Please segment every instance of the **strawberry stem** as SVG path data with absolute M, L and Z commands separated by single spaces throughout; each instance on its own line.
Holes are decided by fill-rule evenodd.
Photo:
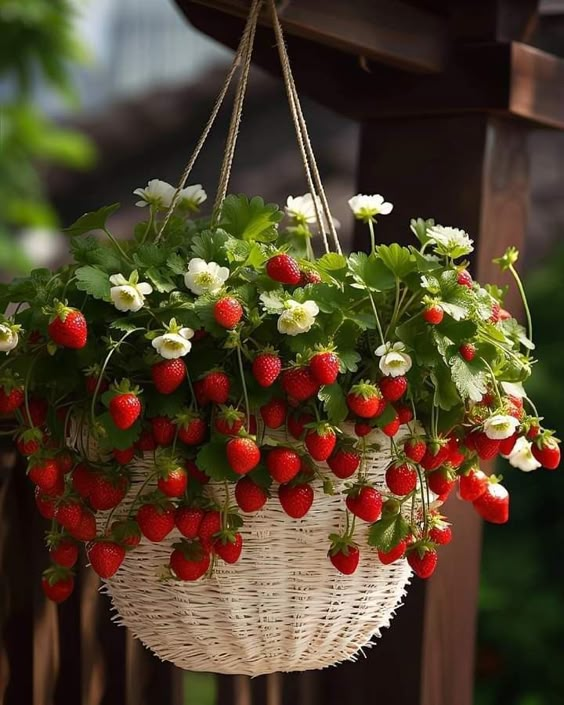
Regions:
M 527 320 L 528 336 L 529 340 L 533 343 L 533 329 L 532 318 L 526 295 L 521 279 L 513 264 L 510 264 L 509 269 L 515 281 L 523 303 Z M 525 355 L 530 358 L 530 351 L 528 348 Z
M 239 369 L 243 391 L 244 398 L 245 402 L 246 415 L 247 431 L 250 427 L 250 407 L 248 395 L 244 373 L 243 363 L 241 350 L 241 346 L 242 345 L 238 344 L 236 349 Z

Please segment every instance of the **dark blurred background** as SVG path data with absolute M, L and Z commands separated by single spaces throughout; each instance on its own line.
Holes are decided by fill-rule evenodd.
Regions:
M 169 0 L 94 0 L 82 3 L 59 0 L 1 0 L 0 5 L 0 268 L 4 279 L 37 266 L 55 266 L 65 259 L 66 245 L 60 229 L 84 212 L 118 200 L 124 205 L 114 221 L 114 230 L 126 237 L 136 216 L 132 191 L 154 177 L 175 183 L 205 121 L 231 54 L 187 25 Z M 564 474 L 556 473 L 519 474 L 503 468 L 513 504 L 512 521 L 505 527 L 485 527 L 477 654 L 476 705 L 556 705 L 564 703 L 564 568 L 561 547 L 564 542 Z M 532 306 L 539 363 L 529 390 L 546 416 L 546 423 L 564 437 L 564 422 L 560 414 L 564 362 L 564 134 L 540 129 L 530 139 L 532 185 L 528 246 L 520 261 Z M 233 189 L 284 203 L 287 194 L 299 195 L 306 190 L 282 86 L 257 70 L 253 71 L 233 177 Z M 346 202 L 353 193 L 358 131 L 355 124 L 306 101 L 305 110 L 335 215 L 342 223 L 345 240 L 353 230 Z M 213 196 L 228 117 L 223 112 L 193 174 Z M 551 19 L 545 42 L 556 54 L 564 53 L 564 2 L 542 2 L 543 17 Z M 187 674 L 187 705 L 212 705 L 216 699 L 214 676 Z M 384 173 L 374 190 L 387 194 Z

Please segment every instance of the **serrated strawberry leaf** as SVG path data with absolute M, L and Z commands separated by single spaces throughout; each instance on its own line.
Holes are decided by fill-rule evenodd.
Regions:
M 101 427 L 101 433 L 100 442 L 105 448 L 112 449 L 124 450 L 131 447 L 138 440 L 141 430 L 141 420 L 136 421 L 130 428 L 123 430 L 116 427 L 109 413 L 105 412 L 96 419 L 97 424 Z
M 260 463 L 258 467 L 257 467 L 249 473 L 247 475 L 255 484 L 264 489 L 268 489 L 272 483 L 272 478 L 267 468 L 264 464 Z
M 469 399 L 476 402 L 481 401 L 482 397 L 487 391 L 487 381 L 484 366 L 481 360 L 477 358 L 470 362 L 465 361 L 461 356 L 457 355 L 452 358 L 450 362 L 452 379 L 462 399 Z
M 383 552 L 388 552 L 407 536 L 409 532 L 409 527 L 408 523 L 402 515 L 397 515 L 385 516 L 371 526 L 369 531 L 368 544 L 378 549 Z
M 265 204 L 263 198 L 256 196 L 250 199 L 244 195 L 229 195 L 224 202 L 221 214 L 221 225 L 229 234 L 244 241 L 257 242 L 273 242 L 277 237 L 277 225 L 284 216 L 276 204 Z
M 321 388 L 318 394 L 318 398 L 323 402 L 324 409 L 330 422 L 334 424 L 339 424 L 344 421 L 348 414 L 348 409 L 343 389 L 339 383 L 335 383 L 331 385 L 326 385 Z
M 68 227 L 63 229 L 64 232 L 72 236 L 80 235 L 91 231 L 105 229 L 108 218 L 119 209 L 120 203 L 115 203 L 108 206 L 103 207 L 95 211 L 86 213 L 79 217 L 73 224 Z
M 92 266 L 86 266 L 78 268 L 75 272 L 76 280 L 76 288 L 87 293 L 94 298 L 100 300 L 109 300 L 110 296 L 110 290 L 111 286 L 108 274 L 102 270 Z
M 240 478 L 231 468 L 227 460 L 225 442 L 214 441 L 207 444 L 201 448 L 196 457 L 195 462 L 199 469 L 206 473 L 212 480 L 219 481 L 227 480 L 236 481 Z

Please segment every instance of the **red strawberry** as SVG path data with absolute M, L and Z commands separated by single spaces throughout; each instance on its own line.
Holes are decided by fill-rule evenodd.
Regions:
M 275 429 L 278 428 L 284 424 L 286 419 L 287 407 L 286 403 L 281 399 L 273 398 L 259 409 L 264 423 L 267 428 Z
M 210 403 L 210 400 L 205 392 L 205 382 L 202 378 L 202 380 L 196 380 L 193 384 L 194 397 L 195 397 L 197 403 L 200 407 L 205 406 Z
M 406 463 L 401 464 L 393 464 L 389 466 L 386 472 L 386 483 L 391 492 L 398 496 L 405 496 L 414 490 L 417 484 L 417 473 L 414 467 Z
M 24 391 L 22 387 L 19 387 L 6 385 L 1 387 L 0 388 L 0 414 L 11 414 L 23 404 L 24 400 Z
M 239 323 L 243 315 L 243 309 L 240 303 L 235 298 L 227 296 L 218 300 L 214 306 L 213 312 L 215 320 L 221 327 L 228 329 L 234 329 Z
M 151 366 L 151 376 L 156 389 L 160 394 L 171 394 L 180 386 L 186 377 L 186 367 L 184 362 L 180 359 L 173 359 L 169 360 L 164 360 Z
M 535 439 L 539 436 L 540 432 L 540 427 L 538 424 L 534 423 L 532 424 L 531 424 L 528 431 L 527 432 L 527 437 L 530 441 Z
M 118 449 L 114 449 L 112 452 L 113 456 L 117 463 L 121 465 L 125 465 L 131 462 L 135 455 L 135 451 L 134 446 L 123 450 Z
M 301 273 L 297 261 L 292 257 L 286 254 L 281 254 L 270 258 L 266 264 L 266 271 L 269 277 L 275 281 L 285 284 L 292 285 L 296 285 L 300 283 L 301 277 Z
M 173 545 L 175 546 L 170 558 L 170 568 L 172 572 L 179 580 L 188 581 L 194 581 L 200 579 L 208 571 L 210 564 L 210 552 L 199 542 L 187 542 L 183 541 Z
M 368 435 L 374 430 L 372 426 L 366 423 L 357 422 L 354 427 L 354 431 L 356 435 L 360 438 Z
M 426 322 L 432 325 L 437 325 L 441 323 L 444 317 L 444 312 L 442 308 L 438 305 L 428 305 L 423 312 L 423 317 Z
M 175 518 L 174 507 L 171 503 L 167 502 L 162 504 L 145 504 L 140 507 L 137 512 L 136 519 L 142 534 L 149 540 L 153 542 L 160 542 L 173 530 L 175 523 Z
M 298 401 L 304 401 L 317 394 L 319 390 L 319 384 L 315 381 L 308 367 L 299 367 L 295 366 L 285 371 L 282 377 L 282 386 L 287 395 Z
M 93 569 L 101 578 L 106 579 L 113 577 L 120 567 L 125 557 L 125 548 L 114 542 L 105 540 L 92 543 L 88 549 L 87 554 Z
M 244 421 L 244 414 L 233 407 L 223 406 L 215 417 L 215 430 L 223 435 L 236 436 L 243 427 Z
M 461 450 L 458 440 L 454 437 L 450 437 L 446 446 L 448 450 L 447 462 L 454 468 L 459 468 L 466 459 L 464 454 Z
M 207 399 L 218 404 L 226 404 L 229 397 L 231 384 L 228 375 L 222 371 L 211 371 L 203 378 L 202 391 Z
M 69 533 L 77 540 L 86 542 L 93 540 L 96 536 L 96 522 L 94 514 L 90 510 L 83 508 L 78 526 L 74 529 L 69 529 Z
M 357 569 L 360 558 L 360 553 L 358 547 L 352 545 L 341 547 L 330 551 L 329 554 L 330 561 L 339 572 L 345 575 L 352 575 Z
M 42 431 L 36 427 L 25 430 L 16 437 L 16 446 L 20 454 L 28 457 L 35 454 L 39 451 L 44 440 L 44 435 Z
M 372 418 L 378 415 L 383 409 L 384 405 L 381 393 L 378 387 L 368 382 L 363 382 L 353 386 L 346 398 L 347 404 L 350 410 L 359 417 L 366 418 Z
M 476 354 L 476 347 L 471 343 L 463 343 L 459 348 L 459 352 L 462 358 L 468 362 L 471 362 L 475 358 Z
M 56 506 L 56 498 L 42 492 L 40 488 L 36 486 L 35 491 L 35 502 L 40 515 L 46 519 L 53 519 L 55 514 Z
M 420 462 L 425 455 L 427 448 L 425 441 L 420 438 L 412 437 L 407 440 L 404 445 L 403 448 L 406 457 L 416 463 Z
M 487 475 L 483 471 L 478 468 L 472 468 L 465 474 L 460 476 L 459 481 L 459 494 L 460 498 L 466 501 L 473 501 L 479 498 L 486 490 L 489 483 Z
M 409 423 L 413 420 L 414 416 L 413 411 L 409 406 L 403 405 L 396 405 L 395 408 L 401 425 Z
M 169 497 L 180 497 L 186 492 L 188 481 L 188 475 L 184 468 L 177 466 L 166 470 L 163 476 L 158 479 L 157 483 L 159 490 Z
M 436 568 L 438 560 L 438 556 L 436 550 L 432 548 L 414 548 L 407 554 L 407 560 L 416 575 L 423 579 L 429 578 L 434 572 Z
M 92 490 L 95 478 L 95 474 L 91 468 L 85 463 L 79 463 L 73 470 L 71 478 L 72 485 L 74 489 L 83 499 L 87 499 L 89 497 Z
M 429 537 L 432 542 L 438 545 L 445 545 L 449 544 L 452 540 L 452 530 L 451 525 L 441 520 L 440 522 L 430 528 Z
M 381 428 L 382 432 L 390 438 L 395 436 L 399 432 L 400 426 L 400 419 L 396 413 L 395 417 Z
M 86 320 L 82 313 L 76 309 L 65 306 L 59 303 L 57 306 L 55 316 L 51 320 L 48 326 L 49 337 L 58 345 L 64 347 L 74 349 L 81 349 L 86 345 L 88 332 Z
M 337 448 L 327 460 L 328 464 L 335 476 L 341 479 L 345 479 L 352 476 L 360 466 L 361 458 L 360 454 L 355 451 L 344 448 Z
M 51 458 L 46 458 L 42 459 L 38 458 L 30 463 L 28 473 L 30 480 L 42 490 L 48 492 L 54 489 L 62 476 L 61 472 L 55 460 Z
M 116 427 L 122 430 L 125 430 L 131 427 L 141 415 L 141 403 L 135 392 L 119 392 L 111 400 L 109 404 L 109 412 Z
M 41 427 L 46 423 L 48 411 L 48 403 L 46 399 L 37 397 L 33 397 L 28 400 L 28 404 L 22 410 L 24 421 L 27 425 L 34 427 Z
M 66 600 L 72 593 L 74 589 L 74 578 L 68 571 L 49 574 L 47 570 L 42 579 L 42 588 L 44 593 L 49 600 L 58 604 Z
M 204 510 L 198 507 L 193 507 L 181 505 L 175 510 L 175 523 L 177 528 L 184 537 L 190 539 L 195 539 L 198 535 L 201 523 L 205 513 Z
M 214 541 L 213 546 L 215 552 L 225 563 L 233 564 L 237 562 L 240 558 L 243 546 L 243 542 L 241 534 L 238 532 L 228 537 L 219 537 Z
M 449 453 L 449 449 L 447 444 L 436 441 L 434 445 L 432 441 L 427 447 L 426 453 L 420 461 L 420 465 L 427 471 L 435 470 L 448 460 Z
M 501 315 L 501 309 L 500 304 L 496 301 L 495 300 L 492 306 L 490 319 L 489 317 L 488 321 L 494 324 L 499 323 Z
M 378 555 L 379 559 L 382 564 L 387 565 L 392 563 L 404 557 L 407 546 L 407 542 L 404 540 L 400 540 L 398 544 L 388 551 L 386 552 L 378 550 Z
M 384 399 L 391 402 L 397 401 L 405 394 L 408 385 L 407 379 L 403 376 L 392 377 L 388 376 L 379 380 L 379 387 Z
M 473 287 L 473 278 L 467 270 L 464 269 L 459 271 L 457 277 L 457 281 L 459 285 L 464 286 L 471 288 Z
M 185 468 L 187 472 L 189 478 L 195 480 L 202 485 L 208 484 L 210 480 L 210 477 L 206 475 L 203 471 L 201 471 L 193 460 L 187 459 L 185 462 Z
M 536 460 L 546 469 L 553 470 L 558 468 L 561 458 L 561 452 L 557 441 L 551 436 L 546 437 L 540 436 L 532 445 L 531 451 Z
M 263 507 L 267 500 L 268 496 L 266 491 L 255 483 L 248 477 L 244 477 L 237 482 L 235 489 L 235 498 L 238 505 L 243 512 L 250 513 L 258 511 Z
M 309 368 L 313 378 L 319 385 L 330 385 L 336 382 L 339 373 L 340 367 L 339 359 L 335 353 L 331 352 L 322 352 L 314 354 L 309 363 Z
M 455 481 L 450 472 L 447 468 L 443 467 L 435 470 L 428 474 L 427 479 L 427 484 L 430 490 L 436 494 L 442 497 L 448 496 L 454 487 Z
M 184 443 L 189 446 L 200 445 L 205 439 L 207 431 L 207 423 L 199 416 L 191 412 L 181 414 L 177 417 L 178 429 L 178 438 Z
M 509 456 L 513 450 L 514 447 L 519 437 L 518 433 L 514 433 L 513 435 L 508 438 L 500 440 L 499 453 L 503 456 Z
M 118 544 L 123 545 L 126 550 L 131 550 L 135 548 L 139 545 L 141 538 L 141 533 L 137 524 L 134 520 L 126 520 L 114 522 L 111 527 L 111 535 Z
M 89 499 L 91 505 L 94 510 L 101 511 L 112 509 L 120 504 L 124 498 L 129 487 L 129 481 L 124 475 L 119 476 L 99 473 L 95 473 Z
M 497 524 L 502 524 L 507 522 L 509 518 L 509 494 L 505 487 L 496 482 L 488 482 L 485 492 L 472 503 L 478 514 L 484 519 L 489 522 Z
M 275 351 L 270 348 L 257 354 L 252 364 L 252 372 L 255 379 L 261 387 L 269 387 L 274 383 L 280 374 L 282 366 L 281 359 Z
M 497 455 L 500 449 L 500 440 L 490 439 L 484 432 L 478 431 L 473 431 L 469 436 L 476 452 L 481 460 L 491 460 Z
M 311 284 L 316 284 L 321 283 L 322 280 L 320 275 L 316 272 L 312 270 L 301 270 L 301 278 L 299 283 L 301 287 Z
M 305 440 L 305 444 L 312 458 L 317 461 L 324 461 L 329 458 L 335 448 L 337 439 L 336 434 L 333 428 L 327 424 L 323 423 L 306 432 Z
M 78 559 L 78 547 L 75 541 L 67 538 L 61 538 L 50 548 L 49 555 L 53 563 L 69 569 L 75 565 Z
M 203 546 L 209 550 L 211 549 L 215 536 L 221 532 L 222 526 L 220 512 L 214 510 L 210 511 L 207 511 L 202 519 L 198 532 L 198 536 Z
M 362 486 L 355 488 L 348 494 L 346 501 L 346 506 L 352 514 L 365 521 L 372 523 L 376 521 L 380 518 L 382 510 L 382 497 L 378 491 L 374 488 L 369 486 Z
M 149 452 L 154 451 L 156 447 L 156 443 L 151 430 L 147 428 L 144 428 L 135 444 L 135 448 L 143 452 Z
M 255 468 L 260 461 L 261 455 L 260 450 L 254 441 L 250 438 L 245 438 L 239 437 L 230 439 L 226 446 L 226 452 L 228 463 L 235 473 L 243 475 Z
M 80 502 L 73 499 L 66 499 L 57 505 L 54 516 L 57 522 L 64 528 L 71 533 L 79 527 L 81 522 L 84 509 Z
M 286 483 L 290 481 L 297 475 L 301 468 L 301 459 L 295 451 L 289 448 L 280 447 L 276 447 L 269 452 L 266 458 L 266 464 L 269 472 L 273 479 L 280 483 Z
M 73 469 L 74 465 L 74 457 L 70 450 L 64 449 L 56 454 L 55 460 L 62 474 L 67 474 Z
M 315 420 L 313 415 L 305 413 L 301 413 L 297 416 L 293 414 L 288 417 L 287 424 L 289 433 L 297 440 L 301 440 L 306 430 L 305 426 Z
M 312 505 L 314 498 L 314 491 L 310 484 L 305 483 L 293 486 L 285 484 L 280 485 L 278 489 L 278 496 L 281 505 L 286 514 L 293 518 L 298 519 L 304 517 L 308 512 Z
M 165 416 L 158 416 L 152 418 L 150 421 L 152 433 L 156 444 L 165 447 L 171 445 L 174 439 L 176 429 L 175 425 L 171 419 Z

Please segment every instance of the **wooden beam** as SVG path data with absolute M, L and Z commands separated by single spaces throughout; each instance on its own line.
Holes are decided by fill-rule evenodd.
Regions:
M 320 45 L 334 48 L 353 55 L 395 66 L 411 72 L 424 73 L 435 73 L 444 69 L 447 52 L 447 28 L 446 19 L 398 0 L 328 0 L 294 0 L 280 5 L 279 15 L 285 32 L 308 40 Z M 189 17 L 193 4 L 203 5 L 210 9 L 239 18 L 246 18 L 250 5 L 250 0 L 180 0 L 178 4 Z M 266 7 L 261 14 L 260 23 L 271 28 L 270 12 Z

